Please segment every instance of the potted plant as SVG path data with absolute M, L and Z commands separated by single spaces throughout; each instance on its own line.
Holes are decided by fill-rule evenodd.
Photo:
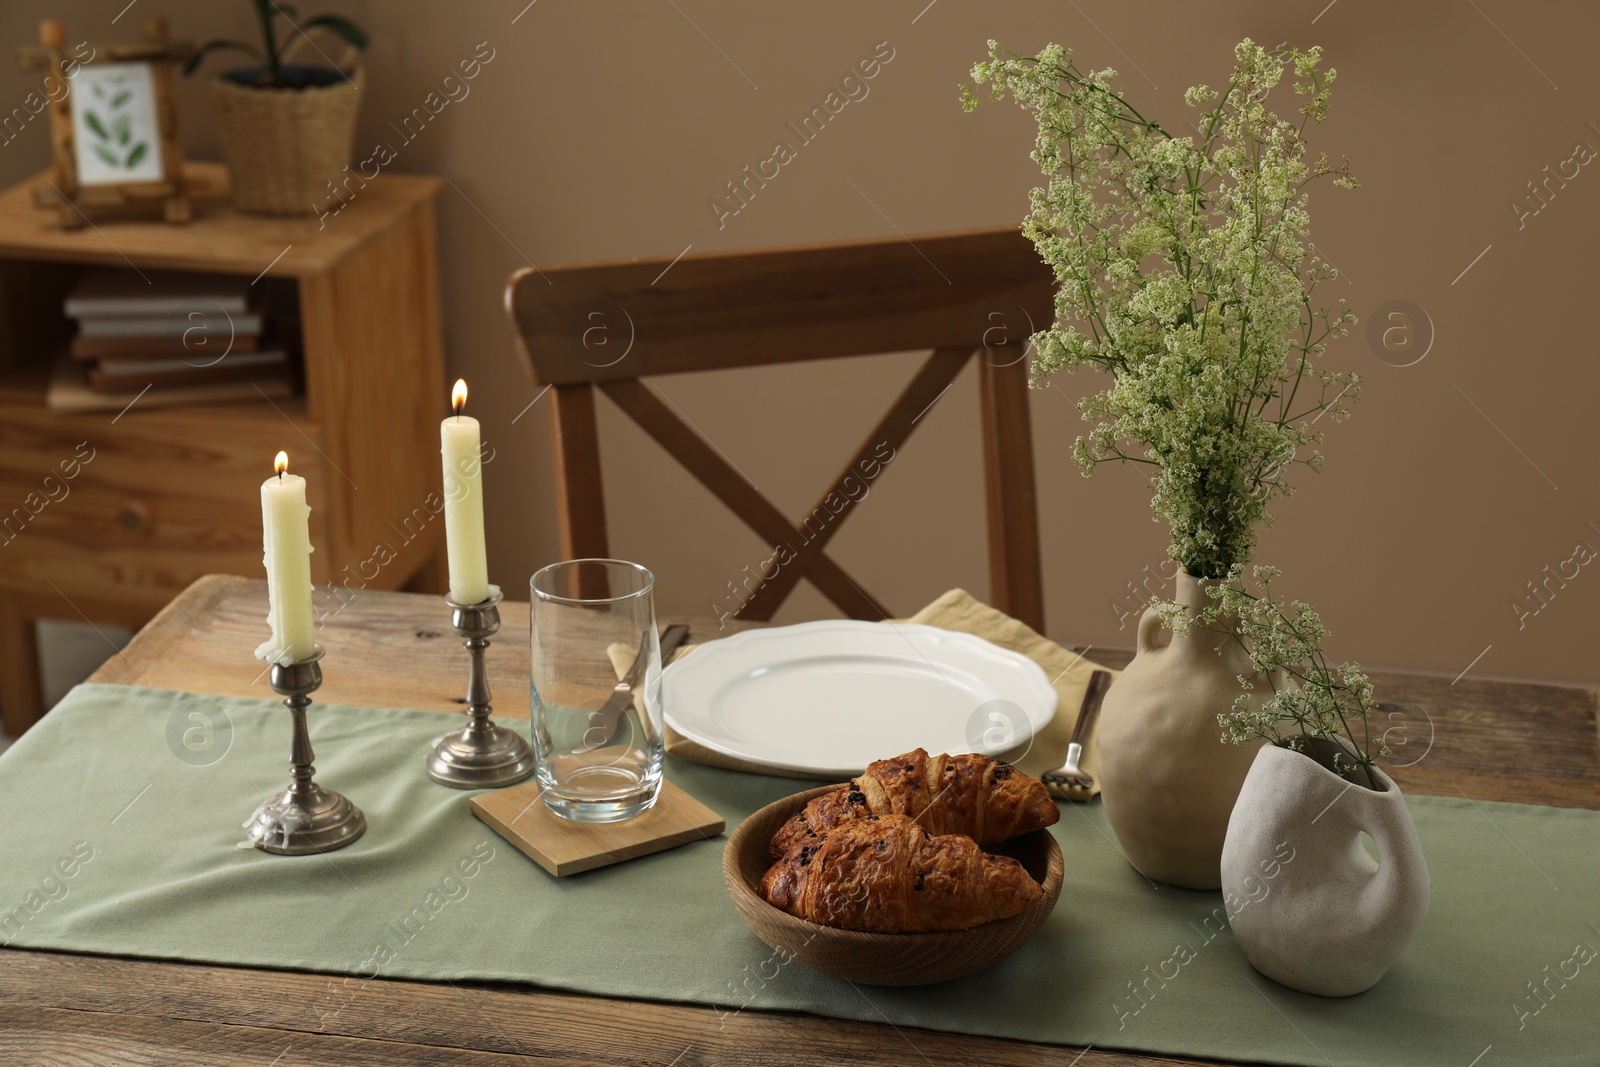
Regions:
M 1024 229 L 1057 276 L 1056 323 L 1034 335 L 1033 382 L 1043 386 L 1052 373 L 1090 367 L 1109 373 L 1111 385 L 1078 401 L 1090 429 L 1075 442 L 1075 458 L 1087 476 L 1104 462 L 1132 462 L 1149 469 L 1155 517 L 1170 527 L 1169 555 L 1180 567 L 1171 611 L 1149 607 L 1138 624 L 1136 657 L 1106 696 L 1099 728 L 1099 767 L 1106 813 L 1130 862 L 1151 879 L 1198 889 L 1217 889 L 1227 822 L 1261 740 L 1238 746 L 1223 744 L 1216 725 L 1246 679 L 1249 702 L 1269 701 L 1271 681 L 1257 673 L 1228 613 L 1212 613 L 1207 627 L 1163 627 L 1163 622 L 1236 601 L 1215 599 L 1248 565 L 1271 500 L 1294 491 L 1288 475 L 1298 465 L 1320 466 L 1318 419 L 1342 420 L 1359 392 L 1359 376 L 1318 366 L 1326 342 L 1345 333 L 1356 319 L 1340 301 L 1319 308 L 1312 296 L 1319 283 L 1338 277 L 1309 241 L 1308 186 L 1322 179 L 1353 188 L 1348 168 L 1310 154 L 1303 132 L 1325 117 L 1335 71 L 1319 71 L 1320 50 L 1265 49 L 1245 39 L 1225 89 L 1188 89 L 1194 134 L 1174 135 L 1136 110 L 1113 86 L 1114 70 L 1080 71 L 1068 50 L 1052 44 L 1035 56 L 1004 55 L 995 42 L 971 75 L 996 101 L 1008 95 L 1034 115 L 1040 132 L 1033 155 L 1048 181 L 1033 191 Z M 1268 100 L 1287 72 L 1302 103 L 1297 122 L 1278 115 Z M 964 107 L 977 106 L 977 92 L 965 86 Z
M 257 62 L 224 73 L 212 83 L 220 146 L 230 172 L 234 202 L 242 211 L 280 215 L 311 215 L 328 196 L 328 183 L 337 179 L 349 161 L 361 94 L 361 73 L 352 60 L 369 43 L 365 32 L 338 15 L 319 15 L 296 23 L 297 9 L 276 0 L 252 0 L 262 37 L 262 48 L 232 39 L 214 39 L 203 44 L 188 61 L 184 72 L 191 75 L 209 53 L 228 50 L 244 52 Z M 312 32 L 326 32 L 345 42 L 342 60 L 324 65 L 294 63 L 294 56 L 312 43 Z

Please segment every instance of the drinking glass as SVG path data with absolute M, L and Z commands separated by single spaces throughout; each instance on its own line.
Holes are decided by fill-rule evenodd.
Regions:
M 654 575 L 643 566 L 617 559 L 582 559 L 545 566 L 531 577 L 531 724 L 537 776 L 545 805 L 555 814 L 578 822 L 603 823 L 625 820 L 647 811 L 656 802 L 662 779 L 664 724 L 660 695 L 661 662 L 653 599 Z

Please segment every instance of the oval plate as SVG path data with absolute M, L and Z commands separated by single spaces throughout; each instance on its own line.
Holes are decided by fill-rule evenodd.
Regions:
M 827 780 L 860 775 L 869 763 L 921 747 L 932 753 L 1001 755 L 1022 746 L 1054 717 L 1058 698 L 1041 666 L 976 636 L 915 624 L 830 620 L 748 631 L 705 644 L 664 670 L 662 696 L 666 722 L 688 739 L 725 756 Z

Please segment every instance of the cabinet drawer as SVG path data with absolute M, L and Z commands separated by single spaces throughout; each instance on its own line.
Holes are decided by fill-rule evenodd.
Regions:
M 314 542 L 321 542 L 323 468 L 319 429 L 302 418 L 258 406 L 130 412 L 112 422 L 109 415 L 66 415 L 23 406 L 0 405 L 0 582 L 10 587 L 81 588 L 160 603 L 201 575 L 216 572 L 261 576 L 262 544 L 259 484 L 270 472 L 278 449 L 290 451 L 292 469 L 307 476 Z M 324 581 L 327 562 L 313 554 L 313 578 Z

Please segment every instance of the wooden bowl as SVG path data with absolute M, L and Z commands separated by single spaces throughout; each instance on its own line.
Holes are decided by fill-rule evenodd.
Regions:
M 733 904 L 747 925 L 763 942 L 812 969 L 857 983 L 886 986 L 926 985 L 968 976 L 994 965 L 1025 943 L 1051 913 L 1063 885 L 1063 859 L 1058 845 L 1048 830 L 1033 831 L 989 849 L 1016 858 L 1043 888 L 1042 900 L 1020 914 L 965 930 L 898 934 L 867 933 L 823 926 L 793 916 L 765 902 L 758 893 L 759 882 L 772 863 L 767 849 L 779 825 L 802 809 L 808 801 L 839 787 L 833 786 L 799 793 L 767 805 L 744 820 L 731 835 L 724 853 L 723 872 Z

